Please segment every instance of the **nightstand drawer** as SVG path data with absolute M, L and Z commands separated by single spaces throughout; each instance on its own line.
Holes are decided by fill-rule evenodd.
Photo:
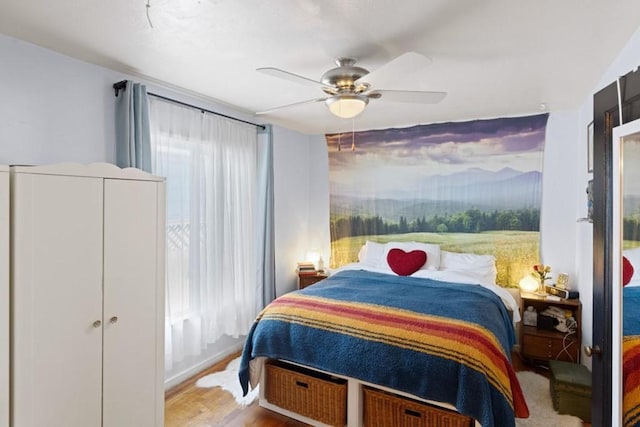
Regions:
M 316 283 L 328 277 L 327 276 L 327 275 L 322 274 L 318 274 L 306 275 L 299 274 L 298 277 L 298 289 L 303 289 L 306 287 Z
M 528 358 L 543 360 L 551 360 L 576 361 L 578 347 L 576 339 L 567 338 L 565 341 L 566 351 L 563 351 L 563 340 L 559 339 L 540 336 L 529 335 L 525 334 L 523 337 L 523 355 Z

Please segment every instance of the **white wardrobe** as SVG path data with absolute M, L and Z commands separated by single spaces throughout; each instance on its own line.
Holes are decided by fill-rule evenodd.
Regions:
M 63 164 L 50 166 L 11 167 L 11 247 L 11 378 L 10 399 L 12 427 L 159 427 L 164 424 L 163 356 L 164 318 L 165 196 L 164 180 L 134 169 L 122 169 L 106 164 L 81 165 Z

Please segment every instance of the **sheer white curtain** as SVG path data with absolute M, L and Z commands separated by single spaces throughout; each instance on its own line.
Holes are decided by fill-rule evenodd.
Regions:
M 257 135 L 255 127 L 151 97 L 149 101 L 153 174 L 167 177 L 167 266 L 165 344 L 165 363 L 167 371 L 186 356 L 196 356 L 223 335 L 235 337 L 247 333 L 257 313 L 256 290 L 255 216 L 257 195 Z

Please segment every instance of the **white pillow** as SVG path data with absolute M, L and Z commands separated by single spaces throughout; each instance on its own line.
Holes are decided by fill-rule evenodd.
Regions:
M 375 242 L 367 240 L 360 250 L 358 255 L 358 259 L 360 263 L 373 267 L 377 268 L 382 267 L 381 263 L 384 255 L 385 244 Z M 384 264 L 386 264 L 386 257 L 384 260 Z
M 427 255 L 427 261 L 419 270 L 438 270 L 440 263 L 440 246 L 436 244 L 430 244 L 412 241 L 414 242 L 390 242 L 386 243 L 382 260 L 387 269 L 391 270 L 387 262 L 387 255 L 390 250 L 396 248 L 400 249 L 406 252 L 410 252 L 414 250 L 423 250 Z
M 481 255 L 469 253 L 456 253 L 442 250 L 440 258 L 440 270 L 447 270 L 465 272 L 470 272 L 482 278 L 484 283 L 495 284 L 497 274 L 497 270 L 495 264 L 495 257 L 491 255 Z
M 365 244 L 363 244 L 359 251 L 357 259 L 358 259 L 358 262 L 364 262 L 364 260 L 366 257 L 367 249 L 367 245 L 368 241 L 366 241 Z
M 626 286 L 636 286 L 640 281 L 640 247 L 637 248 L 629 249 L 623 251 L 622 255 L 627 258 L 633 267 L 634 271 L 630 283 Z

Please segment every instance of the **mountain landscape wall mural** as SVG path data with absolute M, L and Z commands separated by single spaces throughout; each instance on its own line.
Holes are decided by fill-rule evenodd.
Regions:
M 531 266 L 539 262 L 539 229 L 542 183 L 542 159 L 548 114 L 533 116 L 415 126 L 410 128 L 377 130 L 326 136 L 329 149 L 330 189 L 330 215 L 332 250 L 330 264 L 334 267 L 357 261 L 358 251 L 367 239 L 380 242 L 397 241 L 417 241 L 440 244 L 443 250 L 493 255 L 497 258 L 498 284 L 511 287 L 531 271 Z

